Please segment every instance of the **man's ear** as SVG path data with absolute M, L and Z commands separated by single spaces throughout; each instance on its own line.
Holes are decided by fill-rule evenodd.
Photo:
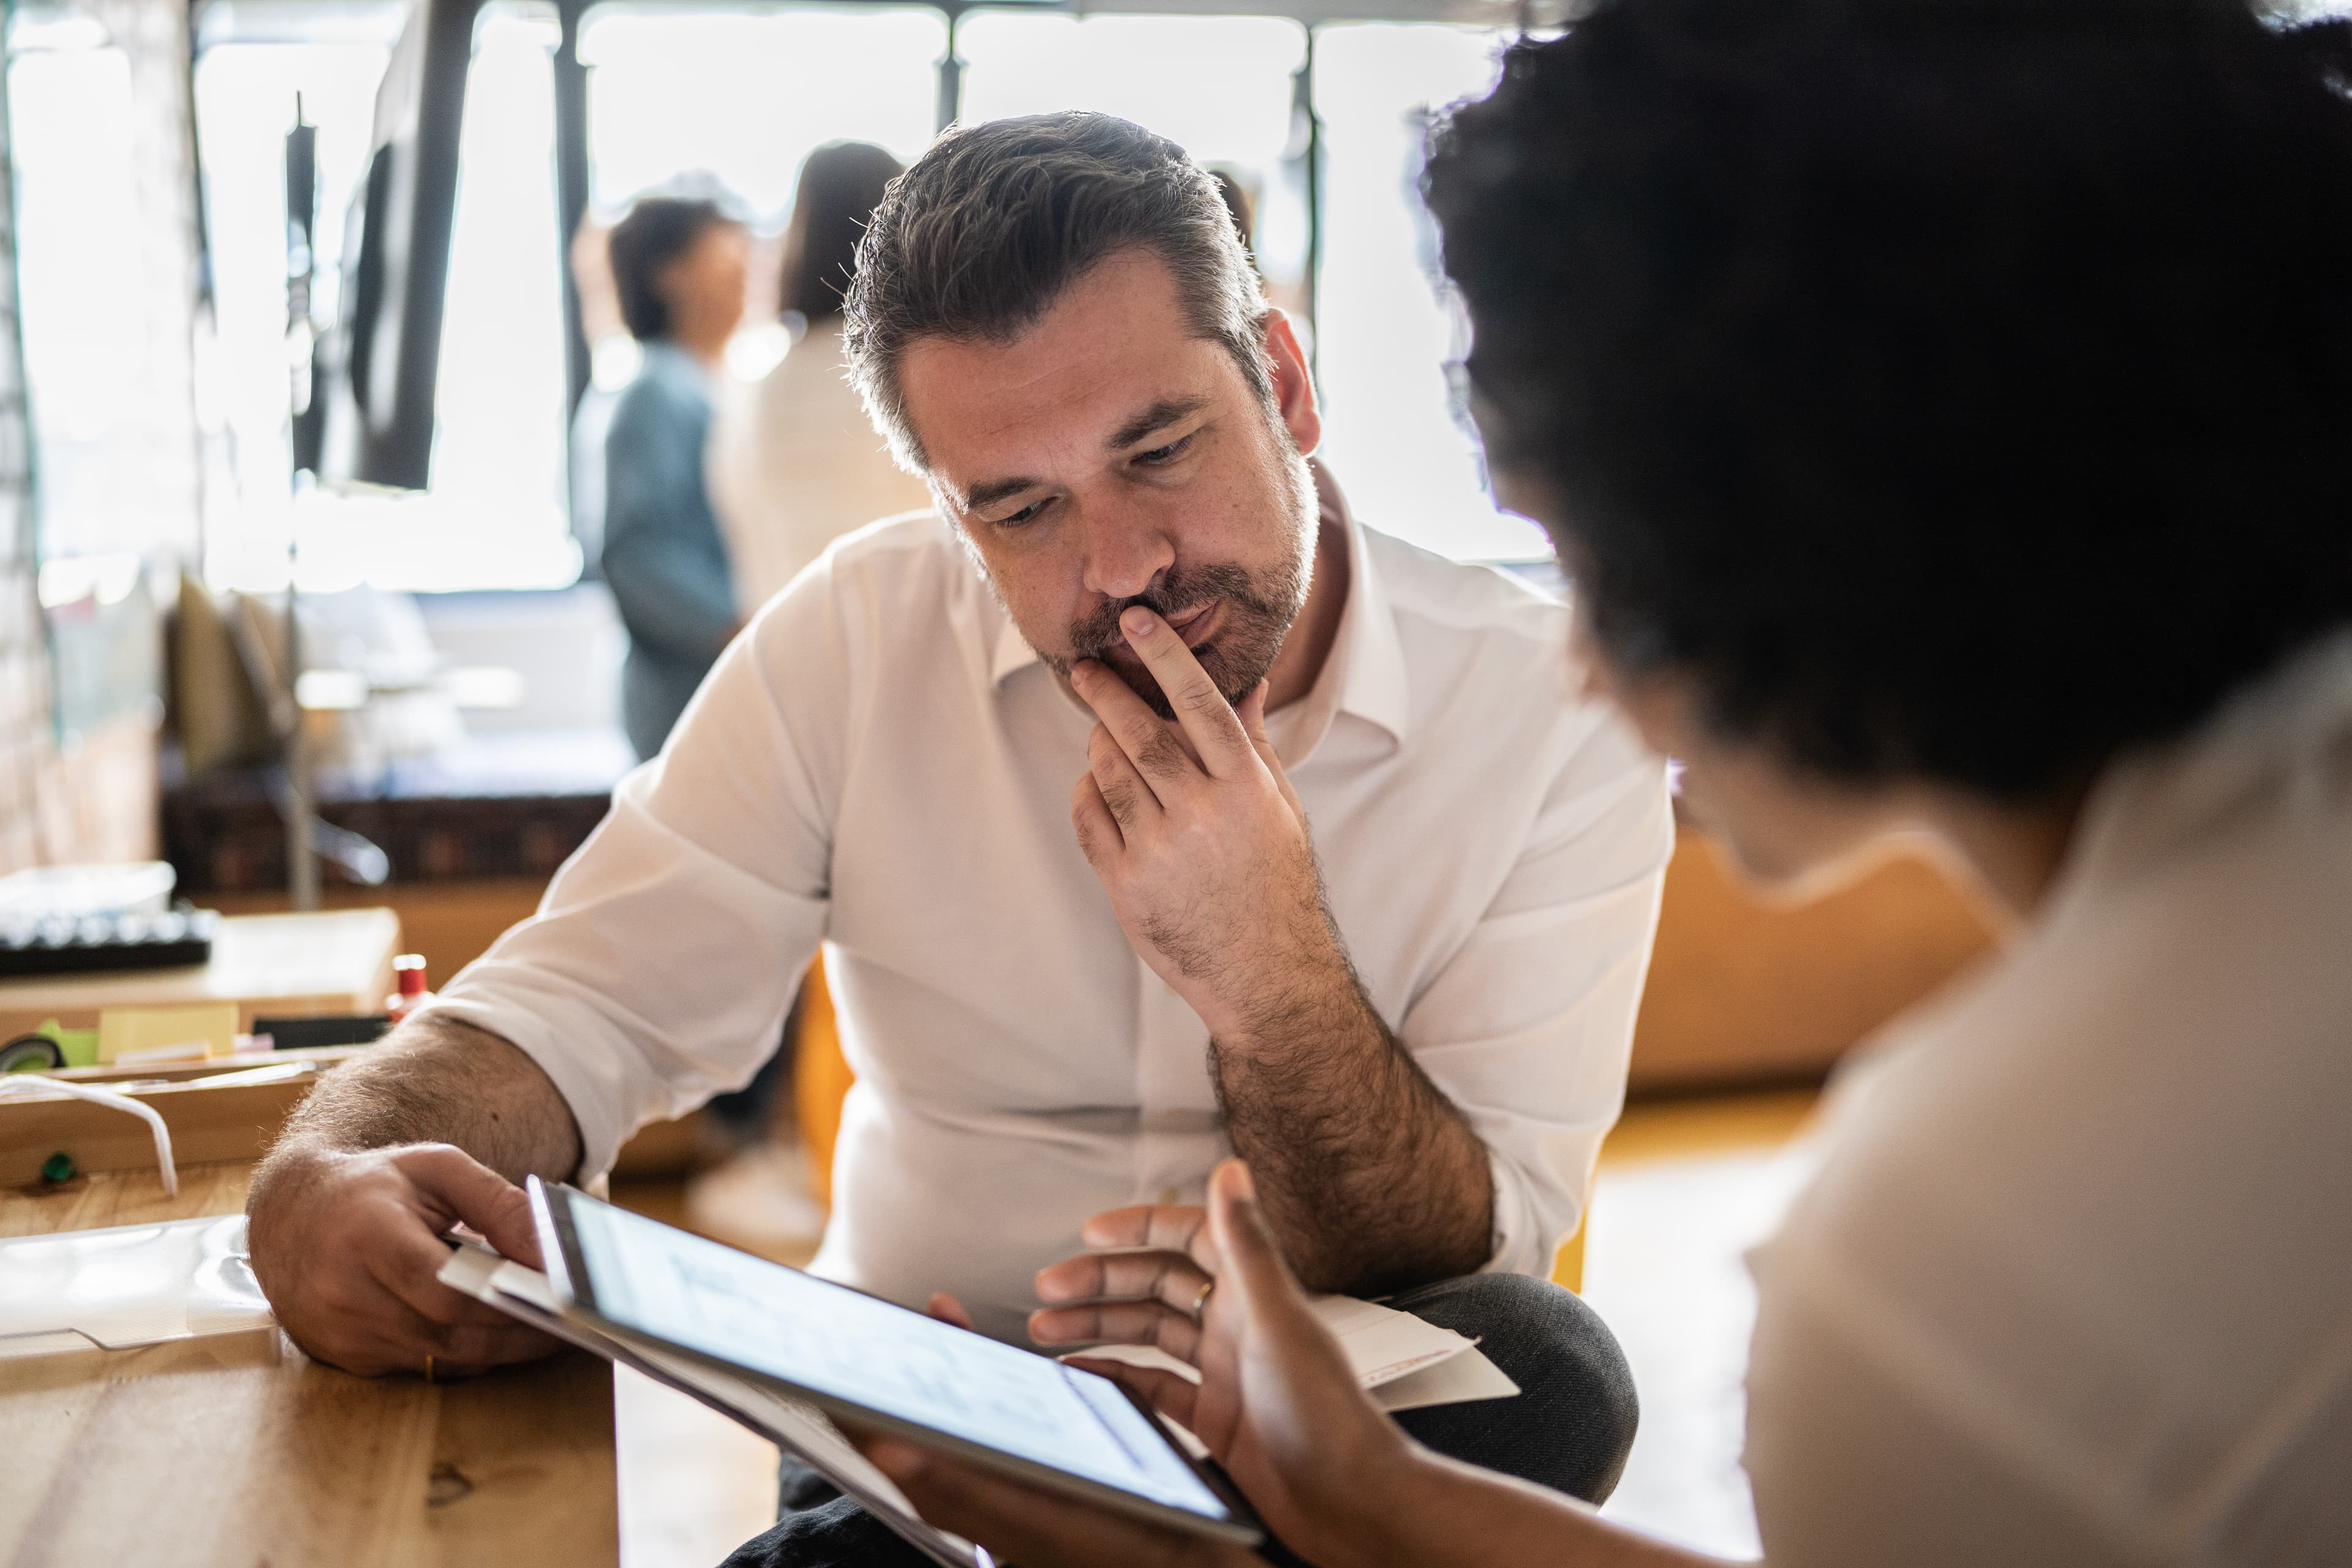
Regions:
M 1277 411 L 1302 457 L 1311 457 L 1320 444 L 1321 421 L 1311 375 L 1293 325 L 1283 310 L 1269 308 L 1266 317 L 1265 344 Z

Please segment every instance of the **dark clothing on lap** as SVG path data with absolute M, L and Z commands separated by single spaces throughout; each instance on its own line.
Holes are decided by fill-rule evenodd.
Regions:
M 1393 1417 L 1405 1432 L 1435 1452 L 1600 1503 L 1614 1489 L 1631 1450 L 1639 1413 L 1631 1372 L 1611 1331 L 1580 1299 L 1558 1286 L 1520 1276 L 1496 1274 L 1446 1280 L 1391 1298 L 1387 1304 L 1478 1341 L 1481 1351 L 1521 1388 L 1519 1396 L 1407 1411 Z M 929 1560 L 815 1474 L 786 1456 L 780 1477 L 780 1519 L 777 1526 L 746 1542 L 725 1562 L 728 1568 L 930 1568 Z M 1274 1542 L 1263 1553 L 1275 1563 L 1296 1564 L 1298 1559 Z

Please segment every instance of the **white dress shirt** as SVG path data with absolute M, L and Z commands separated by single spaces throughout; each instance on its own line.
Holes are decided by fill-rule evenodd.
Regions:
M 709 491 L 729 551 L 740 604 L 747 618 L 809 565 L 833 540 L 874 520 L 930 505 L 925 481 L 897 467 L 845 374 L 841 317 L 814 323 L 756 384 L 734 386 L 718 402 L 707 464 Z
M 1760 1305 L 1750 1364 L 1748 1458 L 1766 1556 L 1775 1568 L 2313 1565 L 2352 1562 L 2352 637 L 2301 657 L 2182 743 L 2116 764 L 2097 785 L 2060 878 L 2027 932 L 1972 984 L 1897 1031 L 1842 1085 L 1823 1135 L 1822 1166 L 1778 1235 L 1753 1256 Z
M 821 939 L 855 1087 L 845 1108 L 820 1272 L 910 1305 L 942 1289 L 961 1297 L 984 1331 L 1021 1338 L 1035 1269 L 1076 1249 L 1087 1216 L 1134 1201 L 1200 1202 L 1212 1165 L 1229 1152 L 1206 1062 L 1206 1026 L 1134 953 L 1073 837 L 1068 803 L 1094 718 L 1024 642 L 943 521 L 928 512 L 874 525 L 840 542 L 763 612 L 721 658 L 662 753 L 620 783 L 609 816 L 553 879 L 541 910 L 449 984 L 441 1008 L 517 1043 L 546 1070 L 577 1117 L 592 1178 L 634 1127 L 744 1083 L 772 1047 L 800 974 Z M 1337 923 L 1379 1013 L 1489 1145 L 1494 1178 L 1493 1268 L 1540 1274 L 1580 1216 L 1598 1145 L 1618 1113 L 1673 826 L 1661 764 L 1600 706 L 1581 700 L 1566 643 L 1570 610 L 1499 572 L 1454 563 L 1347 522 L 1351 583 L 1334 650 L 1308 696 L 1273 715 L 1269 729 L 1311 823 Z

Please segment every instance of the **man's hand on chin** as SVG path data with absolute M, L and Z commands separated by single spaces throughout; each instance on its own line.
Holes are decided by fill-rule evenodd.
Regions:
M 1135 949 L 1222 1039 L 1247 1036 L 1307 1011 L 1354 1005 L 1355 985 L 1325 911 L 1305 816 L 1264 728 L 1264 683 L 1236 706 L 1228 703 L 1181 639 L 1158 615 L 1137 605 L 1121 616 L 1121 632 L 1166 694 L 1176 718 L 1162 721 L 1113 670 L 1091 659 L 1075 667 L 1071 685 L 1101 720 L 1088 741 L 1088 771 L 1076 782 L 1071 812 L 1080 847 L 1109 893 L 1114 910 Z

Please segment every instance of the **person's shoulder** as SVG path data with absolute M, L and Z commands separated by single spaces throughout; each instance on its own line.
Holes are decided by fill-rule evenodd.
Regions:
M 1573 613 L 1569 604 L 1517 574 L 1492 564 L 1459 562 L 1360 524 L 1370 563 L 1394 628 L 1416 732 L 1444 746 L 1488 747 L 1508 735 L 1513 750 L 1540 767 L 1561 753 L 1552 745 L 1529 745 L 1535 736 L 1551 736 L 1571 752 L 1607 724 L 1608 713 L 1582 693 L 1570 639 Z
M 793 651 L 818 638 L 835 647 L 868 678 L 891 680 L 936 665 L 945 647 L 973 651 L 970 658 L 983 659 L 999 609 L 943 517 L 929 509 L 888 516 L 840 536 L 758 612 L 753 631 L 762 657 L 790 664 L 799 656 Z
M 829 543 L 820 558 L 820 565 L 840 580 L 878 575 L 902 578 L 910 572 L 944 580 L 951 574 L 950 568 L 965 563 L 950 526 L 935 509 L 922 508 L 881 518 L 843 534 Z
M 947 521 L 933 509 L 922 509 L 885 517 L 839 535 L 771 602 L 771 607 L 819 598 L 837 606 L 886 607 L 892 616 L 920 616 L 934 611 L 946 612 L 959 603 L 975 577 Z
M 1379 575 L 1383 591 L 1402 625 L 1419 625 L 1438 635 L 1454 635 L 1474 641 L 1559 647 L 1565 643 L 1570 623 L 1570 605 L 1528 576 L 1500 564 L 1461 561 L 1433 552 L 1360 522 L 1366 556 Z

